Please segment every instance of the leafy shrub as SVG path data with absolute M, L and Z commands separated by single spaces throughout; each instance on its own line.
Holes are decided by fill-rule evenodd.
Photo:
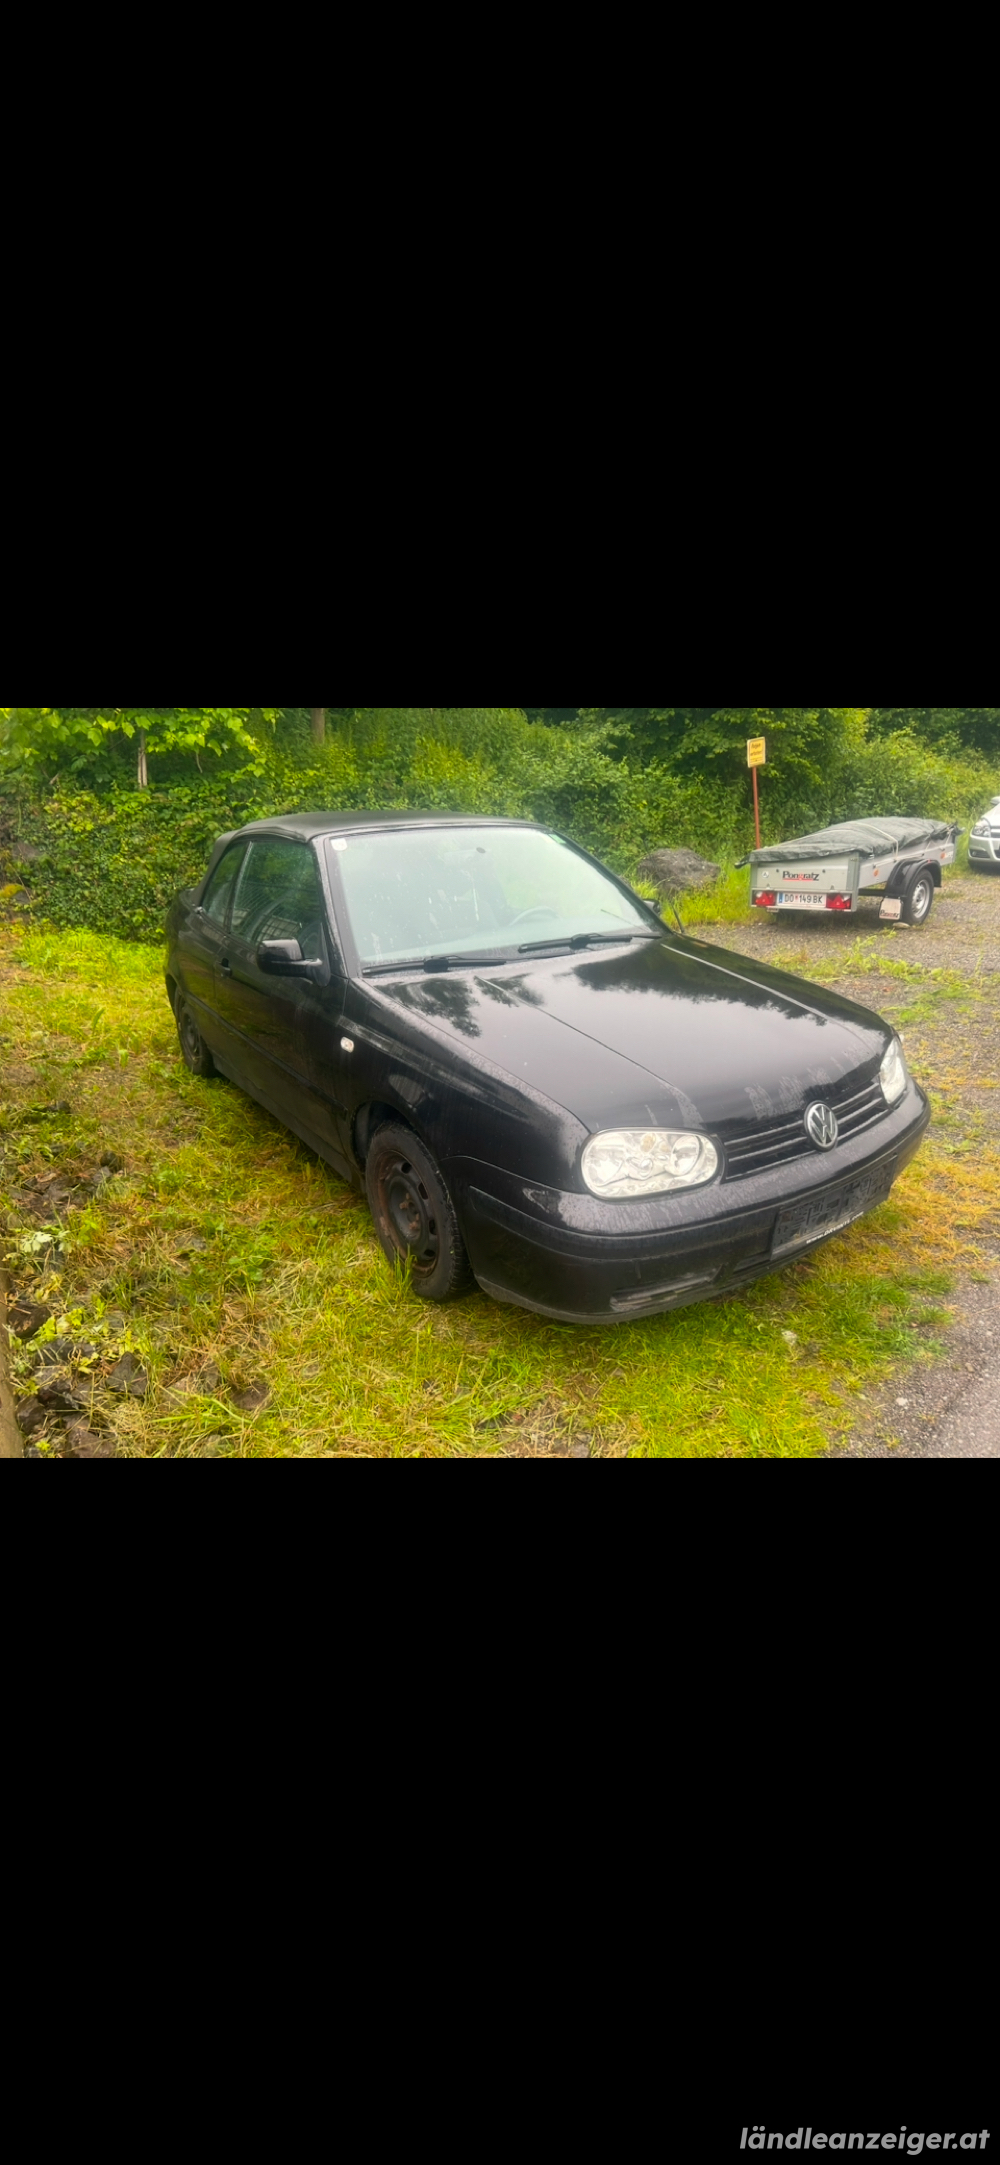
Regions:
M 167 777 L 137 789 L 127 760 L 109 768 L 106 732 L 85 771 L 87 732 L 73 721 L 74 767 L 47 785 L 25 755 L 24 721 L 0 793 L 0 882 L 28 879 L 36 910 L 53 922 L 133 939 L 157 939 L 172 894 L 199 879 L 218 835 L 259 817 L 288 811 L 409 808 L 532 818 L 571 835 L 628 877 L 646 851 L 661 844 L 686 845 L 727 865 L 753 844 L 747 771 L 739 765 L 739 730 L 764 710 L 698 710 L 688 732 L 660 733 L 668 757 L 649 757 L 646 741 L 627 716 L 652 710 L 590 710 L 569 727 L 529 721 L 521 709 L 336 709 L 324 744 L 312 742 L 306 709 L 283 710 L 274 726 L 254 720 L 253 756 L 244 760 L 232 721 L 216 725 L 212 771 L 179 777 L 180 754 L 172 745 Z M 905 730 L 870 735 L 863 710 L 772 710 L 776 759 L 761 777 L 762 829 L 769 841 L 863 813 L 929 813 L 967 821 L 990 793 L 991 771 L 976 756 L 959 757 L 955 738 L 937 746 Z M 14 838 L 34 844 L 41 857 L 28 867 L 10 852 Z M 47 742 L 59 734 L 50 715 Z

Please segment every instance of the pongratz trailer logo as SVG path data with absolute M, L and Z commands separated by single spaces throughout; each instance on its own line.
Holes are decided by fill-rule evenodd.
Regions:
M 819 871 L 803 872 L 794 872 L 782 870 L 780 877 L 783 882 L 818 882 L 820 878 Z

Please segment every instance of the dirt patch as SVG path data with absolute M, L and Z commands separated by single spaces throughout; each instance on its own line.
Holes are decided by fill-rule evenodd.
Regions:
M 0 1458 L 18 1458 L 23 1456 L 23 1439 L 14 1416 L 14 1397 L 7 1364 L 7 1306 L 8 1282 L 4 1273 L 0 1272 Z
M 626 1439 L 611 1432 L 607 1425 L 595 1425 L 581 1414 L 580 1410 L 555 1397 L 549 1397 L 531 1406 L 501 1413 L 476 1422 L 477 1440 L 486 1445 L 495 1443 L 495 1449 L 482 1451 L 476 1455 L 510 1458 L 594 1458 L 625 1457 L 627 1448 Z

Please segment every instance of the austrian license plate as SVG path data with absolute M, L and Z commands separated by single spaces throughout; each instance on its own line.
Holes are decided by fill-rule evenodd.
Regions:
M 780 892 L 777 897 L 777 907 L 806 907 L 810 906 L 824 909 L 826 900 L 825 893 L 808 891 Z
M 779 1212 L 772 1239 L 771 1254 L 776 1256 L 833 1233 L 850 1223 L 887 1198 L 896 1172 L 896 1161 L 892 1161 L 807 1201 Z

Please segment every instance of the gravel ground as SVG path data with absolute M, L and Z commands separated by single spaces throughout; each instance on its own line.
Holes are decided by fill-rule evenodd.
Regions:
M 900 1370 L 878 1389 L 865 1392 L 855 1429 L 843 1445 L 829 1450 L 828 1458 L 1000 1458 L 1000 1392 L 996 1389 L 1000 1367 L 1000 1285 L 995 1281 L 986 1285 L 959 1278 L 948 1306 L 954 1305 L 955 1319 L 947 1333 L 945 1358 L 932 1365 Z
M 1000 873 L 947 876 L 935 897 L 931 915 L 922 928 L 881 925 L 878 900 L 862 900 L 856 917 L 807 910 L 765 914 L 746 926 L 710 925 L 690 928 L 698 937 L 754 955 L 771 956 L 774 950 L 791 944 L 823 959 L 851 948 L 859 935 L 874 935 L 886 939 L 892 958 L 910 960 L 931 969 L 944 967 L 973 972 L 978 968 L 1000 974 Z
M 1000 1144 L 1000 877 L 969 874 L 946 879 L 924 928 L 902 928 L 888 940 L 875 902 L 863 904 L 857 920 L 795 912 L 749 924 L 691 927 L 697 938 L 808 975 L 818 967 L 826 970 L 840 956 L 845 968 L 832 980 L 837 990 L 878 1012 L 902 1029 L 908 1059 L 922 1084 L 941 1096 L 935 1107 L 935 1124 L 952 1142 Z M 1000 1458 L 1000 1274 L 986 1284 L 960 1276 L 950 1299 L 955 1311 L 945 1358 L 933 1365 L 901 1369 L 885 1384 L 864 1394 L 855 1430 L 827 1458 Z M 887 960 L 960 973 L 976 997 L 962 999 L 960 987 L 852 971 L 850 957 L 858 939 L 884 940 Z

